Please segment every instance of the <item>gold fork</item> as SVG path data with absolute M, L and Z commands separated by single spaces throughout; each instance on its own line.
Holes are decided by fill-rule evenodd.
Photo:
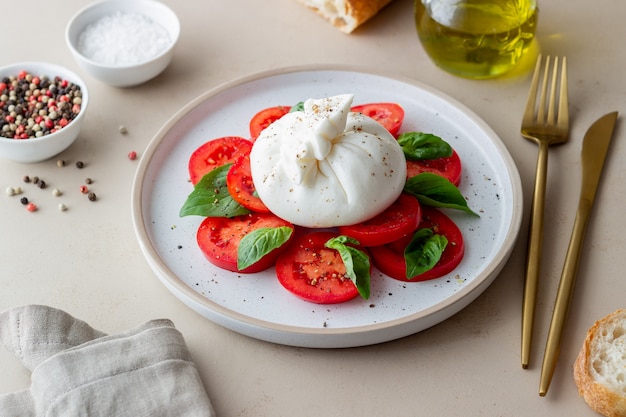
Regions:
M 568 140 L 569 128 L 566 57 L 562 58 L 559 78 L 559 58 L 555 56 L 550 80 L 550 68 L 551 60 L 550 56 L 546 57 L 539 100 L 537 101 L 537 92 L 539 88 L 539 80 L 542 70 L 542 58 L 539 54 L 531 83 L 531 87 L 522 122 L 521 135 L 539 145 L 534 191 L 531 211 L 525 282 L 524 286 L 522 320 L 522 346 L 521 361 L 523 369 L 528 367 L 535 310 L 537 289 L 542 247 L 544 209 L 549 146 L 563 143 Z M 559 94 L 557 107 L 557 89 Z M 548 83 L 550 87 L 548 96 Z

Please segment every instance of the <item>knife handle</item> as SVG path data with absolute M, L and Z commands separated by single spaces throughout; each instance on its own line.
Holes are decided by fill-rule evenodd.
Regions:
M 539 395 L 545 397 L 555 370 L 559 355 L 562 336 L 572 299 L 584 239 L 593 202 L 588 199 L 581 198 L 578 208 L 560 280 L 545 349 L 541 373 Z

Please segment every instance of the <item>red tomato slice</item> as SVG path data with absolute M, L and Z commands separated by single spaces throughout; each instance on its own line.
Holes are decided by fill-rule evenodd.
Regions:
M 398 199 L 386 210 L 375 217 L 362 223 L 354 225 L 338 227 L 339 233 L 353 238 L 359 241 L 361 246 L 377 246 L 386 244 L 394 241 L 416 230 L 421 220 L 421 208 L 417 199 L 409 194 L 402 193 Z
M 292 224 L 272 214 L 260 213 L 252 213 L 231 218 L 217 217 L 206 217 L 197 230 L 197 243 L 208 261 L 221 268 L 231 271 L 243 273 L 253 273 L 262 271 L 274 265 L 279 254 L 289 246 L 288 242 L 270 252 L 254 264 L 242 270 L 237 269 L 237 252 L 240 241 L 246 235 L 254 230 L 265 227 L 277 227 L 286 226 L 295 229 Z
M 404 111 L 402 107 L 395 103 L 370 103 L 368 104 L 359 105 L 351 107 L 351 111 L 361 113 L 375 120 L 385 127 L 394 137 L 398 136 L 404 117 Z
M 407 236 L 389 244 L 370 248 L 370 255 L 375 266 L 383 273 L 397 280 L 408 282 L 418 282 L 441 277 L 449 273 L 457 267 L 464 255 L 464 241 L 460 230 L 456 224 L 442 212 L 432 207 L 423 206 L 422 211 L 422 219 L 419 228 L 432 228 L 434 233 L 444 235 L 448 240 L 448 244 L 441 257 L 440 261 L 430 270 L 411 279 L 406 279 L 406 266 L 404 258 L 404 250 L 413 236 Z
M 188 167 L 191 182 L 195 185 L 207 173 L 225 164 L 234 162 L 239 156 L 250 152 L 252 146 L 252 142 L 242 137 L 229 136 L 219 138 L 206 142 L 195 150 L 189 158 Z
M 250 135 L 253 142 L 263 130 L 268 127 L 270 124 L 279 119 L 287 113 L 288 113 L 291 107 L 289 106 L 274 106 L 262 110 L 253 116 L 249 125 Z
M 227 173 L 226 182 L 228 190 L 233 199 L 246 208 L 252 211 L 266 213 L 271 212 L 265 205 L 259 197 L 254 194 L 256 190 L 251 175 L 250 158 L 250 154 L 246 153 L 245 155 L 241 155 L 233 164 Z
M 334 232 L 318 231 L 307 233 L 296 238 L 287 250 L 280 255 L 276 263 L 276 273 L 279 281 L 283 287 L 298 297 L 311 302 L 321 304 L 331 304 L 345 302 L 358 296 L 358 289 L 346 274 L 346 270 L 338 251 L 323 246 L 330 239 L 339 235 Z
M 441 176 L 448 179 L 452 183 L 458 187 L 461 181 L 462 165 L 460 158 L 456 151 L 453 150 L 452 156 L 448 157 L 429 160 L 415 161 L 407 161 L 407 178 L 410 178 L 424 172 L 430 172 Z

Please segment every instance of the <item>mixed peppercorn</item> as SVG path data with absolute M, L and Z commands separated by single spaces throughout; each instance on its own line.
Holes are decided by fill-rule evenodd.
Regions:
M 0 80 L 0 137 L 15 139 L 22 139 L 37 138 L 53 133 L 66 126 L 80 113 L 82 102 L 82 92 L 79 86 L 58 76 L 51 78 L 44 76 L 37 76 L 25 71 L 21 71 L 15 76 L 5 77 Z

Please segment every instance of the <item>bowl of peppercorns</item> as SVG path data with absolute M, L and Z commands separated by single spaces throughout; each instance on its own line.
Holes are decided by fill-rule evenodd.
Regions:
M 88 90 L 81 78 L 71 71 L 59 65 L 41 62 L 26 62 L 0 67 L 0 157 L 18 162 L 27 163 L 39 162 L 51 158 L 68 148 L 78 137 L 88 104 Z
M 71 18 L 66 28 L 65 39 L 68 47 L 79 66 L 97 80 L 114 87 L 131 87 L 147 82 L 161 73 L 170 63 L 173 57 L 174 49 L 180 34 L 180 22 L 175 13 L 164 4 L 154 0 L 105 0 L 89 4 Z

